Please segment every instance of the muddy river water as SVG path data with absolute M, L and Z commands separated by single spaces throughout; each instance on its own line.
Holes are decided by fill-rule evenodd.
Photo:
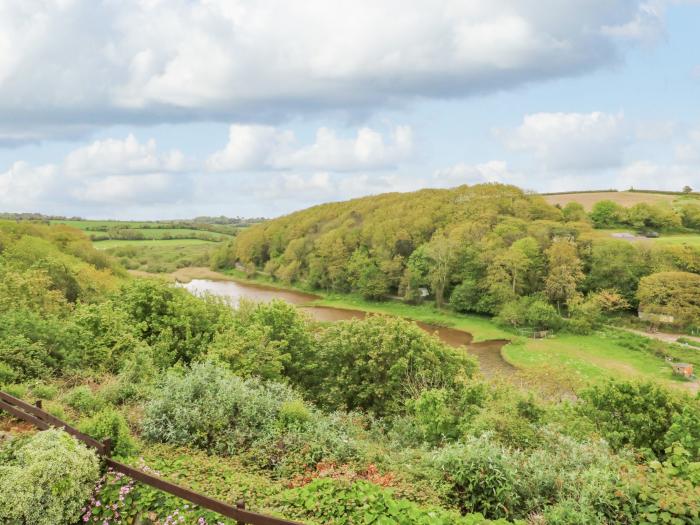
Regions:
M 181 285 L 195 295 L 210 294 L 227 298 L 234 306 L 242 299 L 263 302 L 268 302 L 274 299 L 281 299 L 297 306 L 316 321 L 330 322 L 364 318 L 367 314 L 362 311 L 320 306 L 309 306 L 310 302 L 319 298 L 315 295 L 289 290 L 284 290 L 252 284 L 229 281 L 218 281 L 202 279 L 196 279 Z M 500 350 L 507 340 L 495 340 L 473 343 L 471 334 L 465 331 L 419 322 L 415 323 L 426 331 L 434 334 L 444 342 L 454 347 L 465 347 L 467 352 L 474 355 L 478 358 L 482 372 L 486 375 L 513 372 L 514 368 L 502 358 Z

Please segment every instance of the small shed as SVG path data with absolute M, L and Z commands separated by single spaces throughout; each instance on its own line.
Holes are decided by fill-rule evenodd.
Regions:
M 691 378 L 693 375 L 693 365 L 688 363 L 672 363 L 673 372 L 674 374 L 682 376 L 686 378 Z

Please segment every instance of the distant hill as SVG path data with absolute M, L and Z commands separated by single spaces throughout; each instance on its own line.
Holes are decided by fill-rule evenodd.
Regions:
M 696 193 L 686 194 L 679 192 L 634 191 L 618 191 L 610 190 L 608 191 L 595 191 L 543 194 L 543 198 L 550 204 L 563 206 L 571 202 L 577 202 L 584 206 L 585 210 L 589 212 L 597 202 L 604 200 L 610 200 L 624 207 L 629 207 L 640 203 L 655 204 L 661 202 L 672 202 L 679 199 L 694 198 L 700 198 L 700 194 Z

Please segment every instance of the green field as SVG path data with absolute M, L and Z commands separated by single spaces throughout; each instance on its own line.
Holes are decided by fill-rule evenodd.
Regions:
M 598 229 L 592 230 L 593 237 L 597 239 L 608 239 L 627 240 L 630 242 L 635 242 L 662 245 L 686 245 L 694 247 L 700 247 L 700 234 L 662 234 L 656 238 L 642 238 L 628 239 L 612 237 L 616 233 L 628 233 L 635 235 L 633 230 L 621 228 L 616 228 L 612 229 Z
M 665 235 L 660 237 L 656 239 L 652 239 L 655 243 L 659 244 L 672 245 L 686 245 L 696 247 L 700 247 L 700 234 L 681 234 L 677 235 Z
M 502 355 L 512 364 L 521 369 L 533 371 L 544 368 L 558 368 L 578 382 L 586 383 L 609 379 L 652 379 L 675 385 L 687 384 L 674 378 L 671 368 L 663 359 L 650 353 L 626 347 L 620 341 L 603 331 L 595 335 L 581 336 L 566 334 L 558 334 L 553 338 L 535 340 L 529 339 L 522 344 L 511 344 L 503 348 Z
M 217 244 L 216 242 L 202 239 L 152 239 L 148 240 L 114 240 L 96 241 L 93 243 L 96 248 L 101 249 L 106 249 L 124 246 L 162 246 L 166 247 L 183 246 L 203 244 L 212 245 Z

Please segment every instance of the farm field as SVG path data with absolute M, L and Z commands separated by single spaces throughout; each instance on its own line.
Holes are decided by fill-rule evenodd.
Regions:
M 693 199 L 698 197 L 687 197 L 681 194 L 673 194 L 621 191 L 603 191 L 599 192 L 591 192 L 571 193 L 547 195 L 542 196 L 549 204 L 564 206 L 570 202 L 577 202 L 581 204 L 586 211 L 590 211 L 597 202 L 604 200 L 610 200 L 624 207 L 630 207 L 636 204 L 643 203 L 655 204 L 663 202 L 673 202 L 679 199 Z
M 633 239 L 629 239 L 622 237 L 615 237 L 614 234 L 620 234 L 625 233 L 635 235 L 634 230 L 617 228 L 615 229 L 596 229 L 591 231 L 592 236 L 596 239 L 611 239 L 626 240 L 630 242 L 641 243 L 646 243 L 658 245 L 686 245 L 694 247 L 700 247 L 700 234 L 689 233 L 687 234 L 662 234 L 656 238 L 651 238 L 637 237 Z
M 198 245 L 202 244 L 211 245 L 216 244 L 216 241 L 212 241 L 204 239 L 156 239 L 134 240 L 127 240 L 115 239 L 117 240 L 94 241 L 93 244 L 98 249 L 107 249 L 124 246 L 137 246 L 141 247 L 150 246 L 168 247 L 185 246 Z

